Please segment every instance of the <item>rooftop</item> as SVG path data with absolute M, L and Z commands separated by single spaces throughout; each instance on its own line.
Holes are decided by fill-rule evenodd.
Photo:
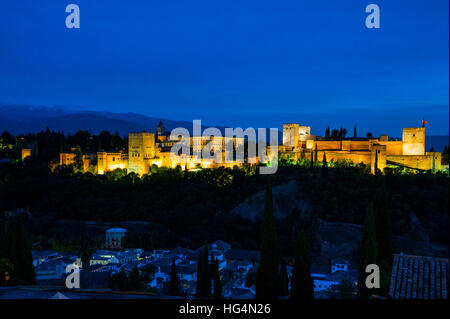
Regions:
M 233 249 L 229 249 L 225 254 L 225 259 L 230 260 L 245 260 L 258 262 L 260 258 L 260 252 L 257 250 L 247 250 Z
M 393 299 L 446 299 L 449 279 L 449 262 L 448 258 L 438 258 L 422 256 L 395 254 L 391 278 L 389 294 Z
M 123 228 L 115 227 L 116 228 L 111 228 L 105 231 L 108 233 L 115 232 L 127 232 L 127 230 Z

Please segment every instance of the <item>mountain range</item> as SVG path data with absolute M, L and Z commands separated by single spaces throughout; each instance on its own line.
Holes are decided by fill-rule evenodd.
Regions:
M 52 130 L 73 134 L 80 130 L 87 130 L 92 133 L 96 134 L 102 131 L 109 131 L 114 134 L 116 131 L 122 136 L 126 135 L 130 132 L 134 132 L 145 131 L 154 132 L 161 119 L 168 132 L 177 127 L 183 127 L 187 129 L 192 133 L 192 122 L 188 121 L 181 121 L 155 118 L 136 113 L 119 113 L 78 110 L 74 110 L 60 107 L 39 107 L 27 105 L 0 105 L 0 106 L 0 132 L 8 131 L 14 135 L 33 132 L 37 132 L 44 130 L 48 127 Z M 439 136 L 426 136 L 426 148 L 428 152 L 433 146 L 436 151 L 442 151 L 446 145 L 449 145 L 449 135 L 443 135 Z M 203 127 L 217 127 L 224 134 L 225 127 L 213 125 L 207 125 L 203 124 Z M 279 139 L 281 143 L 282 132 L 279 132 Z

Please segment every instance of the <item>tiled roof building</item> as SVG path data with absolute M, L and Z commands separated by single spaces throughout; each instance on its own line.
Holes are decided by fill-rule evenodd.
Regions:
M 399 254 L 395 254 L 391 278 L 389 295 L 395 299 L 448 299 L 449 269 L 449 260 L 445 258 L 439 258 Z

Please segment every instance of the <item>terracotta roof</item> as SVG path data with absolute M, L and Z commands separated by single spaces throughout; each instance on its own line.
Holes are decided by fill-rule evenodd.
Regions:
M 446 299 L 449 279 L 449 262 L 448 258 L 437 258 L 431 257 L 395 254 L 389 293 L 392 298 L 397 299 Z

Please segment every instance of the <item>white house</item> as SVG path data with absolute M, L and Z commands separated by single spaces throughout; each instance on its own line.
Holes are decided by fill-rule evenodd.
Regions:
M 105 250 L 97 250 L 95 254 L 92 257 L 90 261 L 90 266 L 98 264 L 103 265 L 111 264 L 112 263 L 119 263 L 118 252 L 111 251 Z
M 107 230 L 106 231 L 106 248 L 121 248 L 122 246 L 123 240 L 126 234 L 127 230 L 123 228 L 115 227 Z
M 52 251 L 32 251 L 33 264 L 35 267 L 53 258 L 55 258 L 59 255 L 58 254 Z
M 43 280 L 58 280 L 62 279 L 63 275 L 66 274 L 66 269 L 67 265 L 75 263 L 75 258 L 61 257 L 39 264 L 35 268 L 36 281 Z
M 347 271 L 349 268 L 350 264 L 347 260 L 340 258 L 336 258 L 331 261 L 331 271 L 332 273 L 338 271 Z

